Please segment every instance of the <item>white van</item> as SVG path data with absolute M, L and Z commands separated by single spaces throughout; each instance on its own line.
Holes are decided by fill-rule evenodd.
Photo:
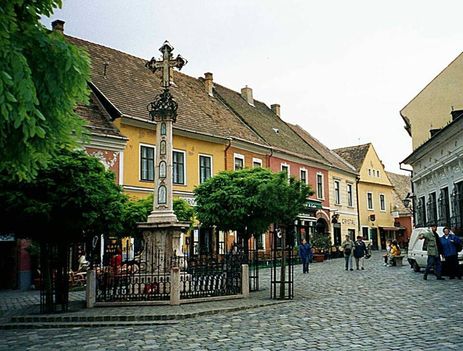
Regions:
M 425 246 L 425 240 L 418 239 L 419 235 L 431 229 L 428 228 L 415 228 L 412 232 L 409 243 L 408 250 L 408 255 L 407 259 L 411 267 L 413 268 L 415 272 L 419 272 L 421 268 L 425 268 L 427 264 L 427 250 Z M 463 250 L 458 253 L 458 257 L 460 270 L 463 270 Z M 437 227 L 437 232 L 440 237 L 443 236 L 443 227 Z

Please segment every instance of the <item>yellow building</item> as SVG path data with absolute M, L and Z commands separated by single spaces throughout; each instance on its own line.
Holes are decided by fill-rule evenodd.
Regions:
M 412 146 L 414 151 L 431 138 L 431 131 L 442 128 L 452 121 L 452 116 L 450 112 L 460 110 L 459 115 L 463 109 L 463 89 L 461 89 L 461 83 L 463 80 L 463 52 L 441 72 L 412 99 L 400 112 L 402 117 L 405 122 L 405 128 L 412 138 Z
M 359 174 L 359 179 L 357 185 L 358 213 L 359 213 L 359 233 L 367 240 L 371 242 L 372 248 L 376 249 L 380 248 L 384 249 L 386 239 L 393 239 L 398 229 L 394 225 L 394 218 L 392 213 L 393 207 L 393 187 L 387 175 L 383 165 L 372 144 L 366 144 L 336 149 L 334 151 L 348 162 L 354 166 Z

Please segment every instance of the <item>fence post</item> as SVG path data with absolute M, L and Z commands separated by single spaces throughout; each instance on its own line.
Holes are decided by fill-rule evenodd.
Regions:
M 87 282 L 86 283 L 86 307 L 89 308 L 93 308 L 95 304 L 96 300 L 96 271 L 93 269 L 87 271 L 86 278 Z
M 243 297 L 248 298 L 249 296 L 249 268 L 248 264 L 242 264 L 242 277 L 241 282 L 242 280 L 242 284 L 241 288 Z
M 170 301 L 170 305 L 180 305 L 180 271 L 179 267 L 172 267 L 171 270 L 171 278 Z

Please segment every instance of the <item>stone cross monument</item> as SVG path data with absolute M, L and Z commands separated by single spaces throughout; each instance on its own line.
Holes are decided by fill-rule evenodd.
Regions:
M 179 222 L 173 210 L 173 179 L 172 149 L 173 141 L 172 132 L 173 124 L 176 120 L 178 104 L 170 93 L 169 88 L 171 84 L 171 69 L 176 68 L 180 69 L 188 62 L 179 55 L 174 59 L 172 54 L 173 48 L 166 40 L 160 49 L 163 58 L 157 61 L 154 57 L 144 65 L 153 72 L 162 70 L 162 78 L 161 83 L 163 90 L 161 94 L 157 95 L 154 101 L 148 104 L 148 109 L 151 119 L 156 122 L 156 150 L 153 210 L 149 216 L 146 223 L 139 223 L 138 227 L 143 234 L 147 256 L 156 257 L 146 264 L 148 271 L 154 270 L 154 267 L 164 267 L 168 269 L 171 257 L 176 254 L 180 254 L 180 235 L 182 230 L 186 228 L 188 224 Z
M 169 91 L 171 83 L 171 76 L 170 71 L 173 67 L 180 69 L 188 62 L 179 55 L 174 60 L 172 54 L 173 48 L 166 40 L 160 50 L 163 55 L 161 60 L 158 61 L 153 57 L 145 66 L 154 72 L 162 70 L 162 85 L 164 89 L 162 93 L 156 97 L 155 101 L 151 102 L 148 106 L 148 110 L 151 117 L 156 123 L 156 154 L 155 177 L 155 192 L 154 197 L 153 210 L 148 218 L 148 222 L 156 223 L 173 222 L 178 222 L 173 210 L 172 179 L 173 168 L 172 161 L 172 127 L 176 120 L 178 106 Z

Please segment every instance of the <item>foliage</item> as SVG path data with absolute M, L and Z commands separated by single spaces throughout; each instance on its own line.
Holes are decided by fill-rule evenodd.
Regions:
M 151 212 L 153 208 L 153 195 L 136 200 L 132 200 L 127 202 L 124 207 L 122 218 L 122 229 L 121 234 L 124 236 L 137 236 L 138 231 L 137 227 L 137 223 L 142 222 L 146 222 L 148 216 Z
M 327 234 L 318 232 L 316 231 L 311 237 L 311 243 L 314 248 L 323 251 L 327 251 L 331 246 L 331 240 L 329 236 Z
M 19 236 L 36 239 L 40 241 L 52 241 L 67 242 L 80 241 L 95 235 L 120 232 L 121 228 L 121 218 L 126 198 L 120 187 L 115 184 L 113 173 L 105 170 L 99 160 L 86 154 L 82 151 L 63 151 L 44 168 L 39 170 L 37 178 L 29 181 L 16 182 L 5 176 L 0 176 L 0 201 L 2 205 L 1 212 L 3 219 L 0 223 L 0 229 L 16 232 Z
M 179 221 L 186 222 L 193 222 L 194 220 L 194 216 L 195 212 L 193 207 L 185 200 L 180 198 L 175 198 L 173 201 L 173 209 L 176 216 Z
M 129 201 L 125 204 L 122 217 L 122 229 L 121 234 L 125 236 L 137 236 L 138 231 L 137 227 L 137 223 L 142 222 L 146 222 L 149 215 L 153 209 L 153 196 L 152 194 L 147 197 L 136 200 Z M 184 200 L 176 197 L 173 201 L 173 209 L 179 221 L 192 221 L 194 216 L 194 209 Z
M 47 30 L 39 21 L 41 16 L 50 16 L 56 7 L 61 7 L 61 0 L 9 0 L 1 2 L 0 9 L 0 160 L 0 172 L 18 180 L 30 179 L 37 175 L 38 170 L 59 153 L 60 149 L 64 147 L 71 149 L 81 137 L 84 123 L 73 110 L 78 103 L 86 103 L 88 94 L 87 87 L 90 69 L 89 59 L 86 53 L 67 42 L 62 34 Z
M 249 235 L 253 233 L 261 233 L 266 231 L 271 223 L 290 224 L 304 208 L 307 197 L 310 193 L 310 188 L 301 182 L 291 178 L 289 182 L 285 173 L 278 174 L 262 168 L 256 168 L 236 171 L 224 171 L 206 181 L 195 189 L 197 219 L 206 226 L 215 226 L 220 230 L 235 230 L 242 234 Z

